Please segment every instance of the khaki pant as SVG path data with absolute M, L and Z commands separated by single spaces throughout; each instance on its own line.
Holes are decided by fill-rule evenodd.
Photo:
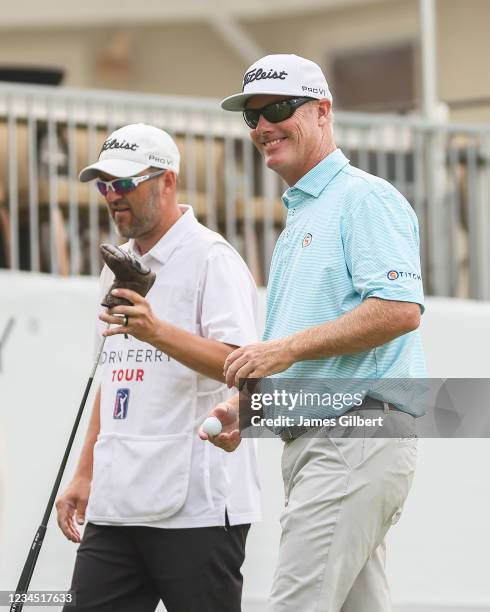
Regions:
M 386 417 L 396 423 L 396 431 L 408 437 L 372 438 L 366 427 L 365 438 L 341 438 L 342 432 L 331 430 L 326 437 L 301 437 L 286 443 L 283 454 L 282 465 L 286 499 L 286 507 L 281 519 L 282 531 L 278 562 L 270 604 L 270 612 L 390 612 L 392 608 L 384 569 L 385 557 L 384 538 L 391 525 L 398 520 L 413 479 L 416 461 L 416 438 L 410 437 L 414 428 L 414 418 L 404 413 L 392 411 Z M 374 416 L 370 410 L 361 410 L 362 416 Z

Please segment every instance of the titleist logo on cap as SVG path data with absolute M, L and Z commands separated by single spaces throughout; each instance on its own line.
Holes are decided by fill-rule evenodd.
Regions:
M 245 73 L 243 83 L 244 88 L 247 84 L 257 80 L 276 79 L 285 80 L 285 77 L 289 74 L 285 71 L 281 71 L 279 72 L 273 69 L 265 71 L 261 68 L 255 68 Z
M 116 138 L 112 138 L 105 141 L 102 147 L 101 152 L 105 151 L 109 149 L 123 149 L 135 151 L 139 148 L 139 145 L 135 143 L 130 143 L 124 140 L 120 141 L 119 142 Z

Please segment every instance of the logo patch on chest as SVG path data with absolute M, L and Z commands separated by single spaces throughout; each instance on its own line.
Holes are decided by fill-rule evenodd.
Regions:
M 128 388 L 121 388 L 117 390 L 114 408 L 113 419 L 126 419 L 127 415 L 130 391 Z
M 302 247 L 307 247 L 311 244 L 312 240 L 312 235 L 311 233 L 307 233 L 303 238 Z

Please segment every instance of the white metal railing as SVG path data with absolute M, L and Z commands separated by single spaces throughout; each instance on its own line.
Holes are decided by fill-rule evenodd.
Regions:
M 142 121 L 164 128 L 175 137 L 182 153 L 181 200 L 191 204 L 205 224 L 221 232 L 243 254 L 259 283 L 265 282 L 274 244 L 285 217 L 279 197 L 286 185 L 261 162 L 248 137 L 248 130 L 238 114 L 222 112 L 216 100 L 168 97 L 128 93 L 6 84 L 0 84 L 0 266 L 64 274 L 97 274 L 100 267 L 98 244 L 104 240 L 117 241 L 102 201 L 92 185 L 80 184 L 77 179 L 80 168 L 96 160 L 101 144 L 109 132 L 123 124 Z M 409 199 L 419 217 L 426 291 L 432 294 L 490 299 L 490 212 L 490 125 L 470 125 L 427 123 L 420 118 L 336 112 L 335 117 L 335 140 L 355 165 L 389 180 Z

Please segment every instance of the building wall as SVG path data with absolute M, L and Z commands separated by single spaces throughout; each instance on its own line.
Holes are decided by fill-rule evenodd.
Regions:
M 261 44 L 274 52 L 283 52 L 294 47 L 296 52 L 315 60 L 325 68 L 328 77 L 335 54 L 411 42 L 417 48 L 419 32 L 418 0 L 402 0 L 395 3 L 380 2 L 365 6 L 314 13 L 300 18 L 264 21 L 248 26 L 248 30 Z M 486 105 L 473 106 L 469 104 L 456 108 L 450 107 L 451 120 L 490 122 L 490 84 L 488 62 L 490 51 L 490 38 L 487 33 L 490 20 L 490 2 L 486 0 L 439 0 L 437 4 L 437 60 L 439 72 L 438 92 L 441 99 L 450 103 L 455 101 L 466 102 L 476 99 L 487 99 Z
M 366 48 L 370 46 L 386 45 L 400 41 L 415 40 L 417 33 L 417 16 L 415 0 L 404 0 L 394 3 L 379 2 L 367 6 L 316 13 L 293 19 L 289 18 L 257 24 L 250 28 L 261 44 L 268 47 L 274 52 L 285 52 L 294 47 L 295 52 L 306 56 L 318 62 L 328 71 L 335 53 Z
M 26 66 L 61 67 L 66 69 L 65 85 L 87 87 L 91 86 L 91 74 L 90 70 L 91 60 L 91 44 L 92 34 L 81 30 L 63 30 L 59 29 L 28 29 L 0 30 L 0 63 L 4 66 Z
M 439 68 L 439 93 L 442 99 L 450 101 L 461 101 L 475 99 L 486 99 L 486 105 L 471 107 L 451 108 L 451 118 L 455 120 L 464 120 L 468 118 L 475 121 L 490 122 L 490 69 L 487 61 L 490 56 L 490 38 L 488 31 L 490 20 L 490 2 L 486 0 L 439 0 L 438 18 L 439 22 L 438 58 Z
M 116 31 L 112 28 L 73 29 L 65 31 L 46 29 L 17 30 L 0 32 L 0 56 L 2 65 L 22 65 L 53 66 L 65 68 L 66 76 L 63 85 L 87 88 L 110 88 L 152 93 L 217 97 L 224 95 L 233 87 L 240 83 L 242 68 L 240 61 L 225 45 L 209 26 L 204 24 L 160 24 L 153 26 L 142 26 Z M 113 55 L 112 69 L 102 60 Z
M 242 74 L 248 63 L 217 34 L 209 23 L 190 21 L 116 28 L 103 26 L 87 28 L 0 29 L 0 56 L 2 64 L 30 64 L 63 66 L 67 72 L 65 84 L 70 86 L 111 88 L 154 93 L 199 96 L 219 98 L 240 88 Z M 361 6 L 310 12 L 306 14 L 242 21 L 243 27 L 265 52 L 293 52 L 307 56 L 319 62 L 329 74 L 335 54 L 411 42 L 416 46 L 418 38 L 418 0 L 385 0 Z M 490 82 L 487 63 L 490 50 L 490 39 L 487 35 L 487 25 L 490 19 L 490 2 L 486 0 L 438 0 L 438 52 L 440 97 L 451 102 L 478 99 L 490 99 Z M 490 121 L 490 102 L 485 105 L 451 108 L 451 118 L 459 120 Z
M 226 45 L 219 35 L 207 24 L 176 24 L 139 28 L 136 35 L 134 64 L 136 72 L 131 88 L 141 91 L 156 91 L 161 93 L 219 98 L 223 97 L 240 86 L 243 65 L 236 53 Z

